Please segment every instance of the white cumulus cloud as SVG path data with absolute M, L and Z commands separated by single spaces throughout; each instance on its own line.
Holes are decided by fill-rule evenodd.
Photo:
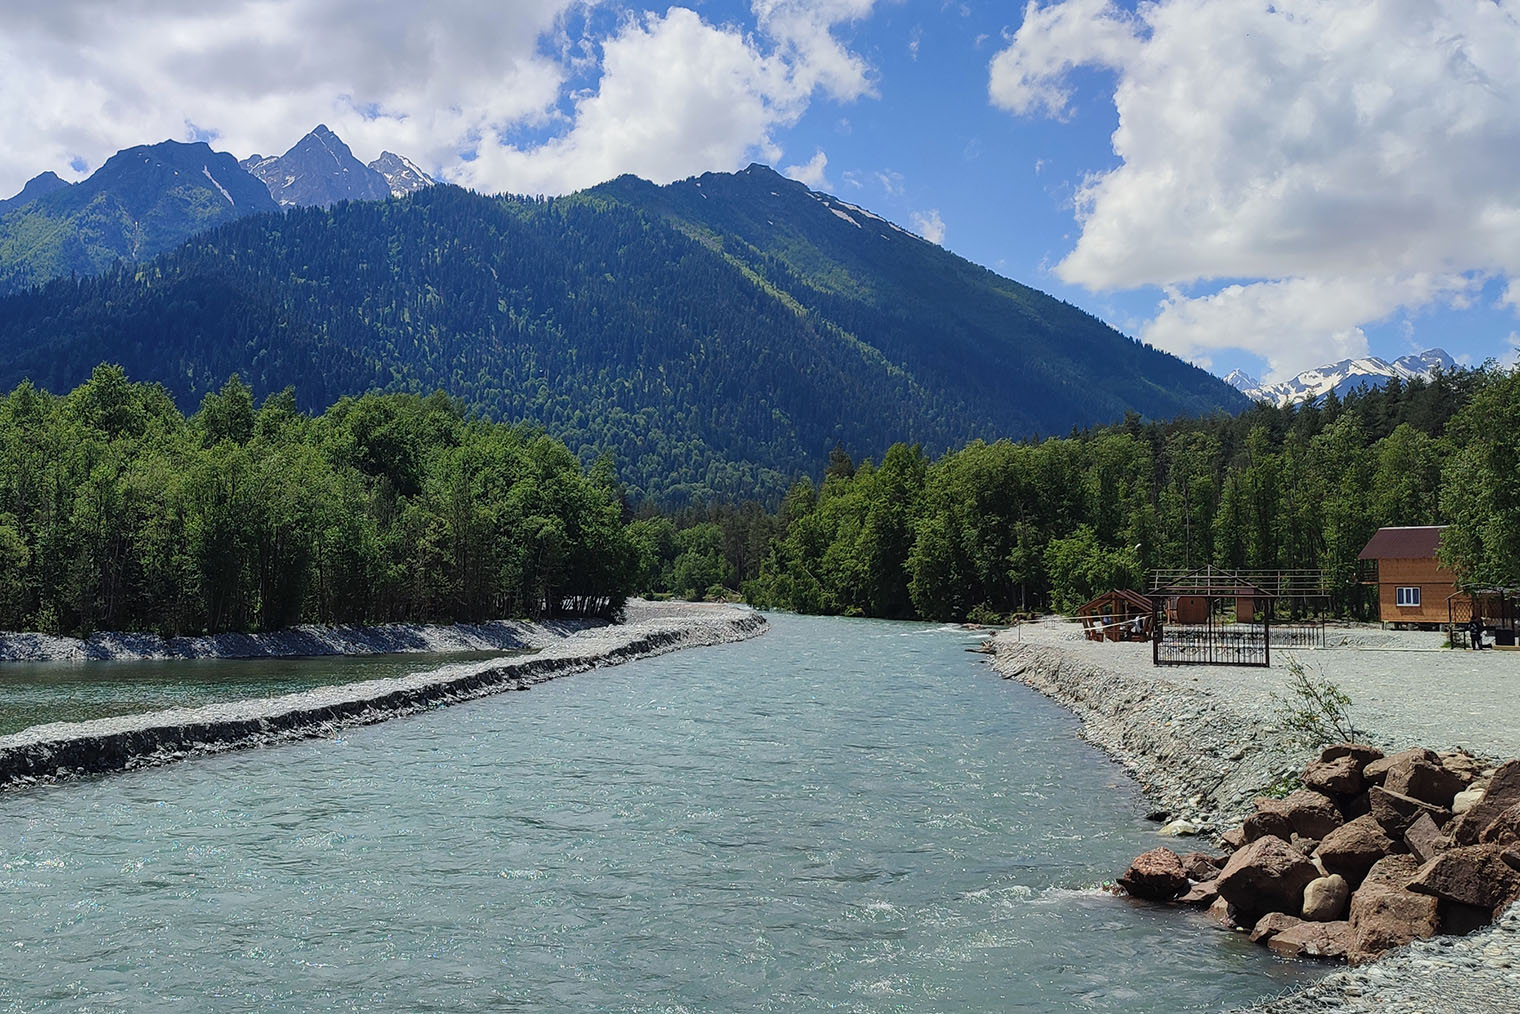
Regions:
M 990 92 L 994 103 L 1014 113 L 1065 116 L 1072 110 L 1069 69 L 1086 65 L 1111 70 L 1119 124 L 1111 140 L 1120 165 L 1084 180 L 1075 199 L 1081 235 L 1056 270 L 1062 279 L 1096 290 L 1170 287 L 1144 337 L 1183 355 L 1205 355 L 1209 349 L 1246 348 L 1264 355 L 1277 374 L 1321 362 L 1324 349 L 1353 355 L 1367 349 L 1360 328 L 1403 310 L 1467 300 L 1484 278 L 1520 278 L 1520 188 L 1514 186 L 1520 155 L 1520 10 L 1514 2 L 1479 0 L 1287 0 L 1269 5 L 1241 0 L 1156 0 L 1128 13 L 1107 0 L 1068 0 L 1026 7 L 1024 23 L 990 67 Z M 1305 307 L 1305 299 L 1337 304 Z
M 386 0 L 230 0 L 212 5 L 190 0 L 17 0 L 7 5 L 0 41 L 0 130 L 8 151 L 0 160 L 0 193 L 9 194 L 43 168 L 61 172 L 76 158 L 92 170 L 119 147 L 211 135 L 215 147 L 239 155 L 280 153 L 318 122 L 326 122 L 366 161 L 388 147 L 446 178 L 485 190 L 558 193 L 630 171 L 662 182 L 697 172 L 740 168 L 751 157 L 780 160 L 777 131 L 794 123 L 817 97 L 844 103 L 875 95 L 871 66 L 848 46 L 848 26 L 869 16 L 876 0 L 752 0 L 747 25 L 709 23 L 696 4 L 644 11 L 606 0 L 441 0 L 427 4 Z M 608 10 L 623 12 L 607 31 L 606 26 Z
M 819 149 L 808 163 L 788 166 L 783 171 L 785 176 L 803 183 L 811 189 L 830 191 L 835 189 L 828 179 L 826 174 L 828 159 L 826 153 Z
M 935 244 L 942 245 L 946 237 L 947 229 L 938 209 L 931 209 L 927 211 L 911 213 L 911 222 L 913 227 L 922 237 Z

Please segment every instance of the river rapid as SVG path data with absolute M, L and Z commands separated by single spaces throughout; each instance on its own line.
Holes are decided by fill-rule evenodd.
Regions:
M 949 1011 L 1214 1011 L 1307 983 L 1323 970 L 1279 961 L 1195 916 L 1141 905 L 1097 891 L 1137 853 L 1158 844 L 1137 787 L 1110 760 L 1080 740 L 1077 720 L 1030 690 L 999 678 L 974 654 L 967 633 L 916 624 L 772 616 L 773 630 L 758 639 L 635 662 L 315 740 L 0 796 L 0 1011 L 489 1010 L 719 1011 L 754 1010 Z

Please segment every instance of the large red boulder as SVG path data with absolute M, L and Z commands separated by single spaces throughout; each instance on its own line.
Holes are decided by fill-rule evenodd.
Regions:
M 1305 788 L 1328 795 L 1346 797 L 1358 795 L 1364 789 L 1364 780 L 1361 773 L 1362 765 L 1355 756 L 1345 755 L 1332 760 L 1311 762 L 1301 775 Z
M 1441 808 L 1450 809 L 1454 796 L 1466 786 L 1466 782 L 1458 775 L 1436 763 L 1420 757 L 1406 756 L 1390 766 L 1383 782 L 1383 788 L 1388 791 L 1403 794 Z
M 1355 937 L 1348 957 L 1354 965 L 1374 959 L 1385 951 L 1435 934 L 1439 925 L 1438 904 L 1435 898 L 1408 890 L 1407 883 L 1417 870 L 1416 860 L 1408 856 L 1391 856 L 1375 864 L 1359 889 L 1353 894 L 1349 909 L 1349 922 Z
M 1254 943 L 1265 943 L 1278 933 L 1296 926 L 1304 921 L 1298 917 L 1280 912 L 1270 912 L 1259 919 L 1250 932 L 1249 939 Z
M 1491 912 L 1501 905 L 1506 906 L 1520 895 L 1520 872 L 1502 858 L 1507 847 L 1496 843 L 1452 848 L 1423 865 L 1408 884 L 1411 891 L 1461 905 L 1487 909 Z
M 1520 760 L 1512 760 L 1499 768 L 1491 778 L 1482 799 L 1470 807 L 1457 822 L 1453 830 L 1453 835 L 1458 845 L 1472 845 L 1478 842 L 1482 833 L 1491 823 L 1512 806 L 1520 803 Z
M 1342 875 L 1352 887 L 1360 884 L 1371 867 L 1390 852 L 1398 850 L 1398 845 L 1372 816 L 1368 815 L 1352 820 L 1331 832 L 1321 842 L 1315 854 L 1327 872 Z
M 1296 915 L 1302 911 L 1303 893 L 1306 886 L 1320 875 L 1318 869 L 1288 842 L 1276 837 L 1264 837 L 1248 844 L 1230 857 L 1216 883 L 1220 895 L 1246 919 L 1253 922 L 1269 912 L 1282 912 Z
M 1170 901 L 1189 889 L 1189 881 L 1181 859 L 1175 852 L 1166 848 L 1156 848 L 1137 857 L 1124 875 L 1117 881 L 1131 896 L 1151 901 Z
M 1429 814 L 1420 814 L 1405 832 L 1404 841 L 1410 852 L 1419 862 L 1426 863 L 1453 845 L 1451 839 L 1440 831 Z
M 1209 908 L 1219 899 L 1216 885 L 1213 880 L 1195 883 L 1188 891 L 1176 899 L 1176 903 L 1190 907 Z
M 1503 810 L 1481 833 L 1479 839 L 1481 843 L 1494 843 L 1509 846 L 1520 846 L 1520 803 Z
M 1433 751 L 1423 748 L 1414 748 L 1377 759 L 1366 764 L 1363 769 L 1363 775 L 1366 781 L 1373 784 L 1382 784 L 1391 768 L 1401 761 L 1415 759 L 1434 764 L 1439 764 L 1439 756 Z
M 1293 825 L 1288 816 L 1272 804 L 1278 801 L 1260 798 L 1256 801 L 1258 810 L 1244 820 L 1240 829 L 1244 843 L 1250 843 L 1262 838 L 1273 837 L 1290 840 L 1293 833 Z
M 1267 947 L 1274 952 L 1285 957 L 1302 958 L 1313 958 L 1338 961 L 1347 959 L 1355 946 L 1355 932 L 1347 921 L 1314 922 L 1305 921 L 1274 934 L 1267 942 Z
M 1258 812 L 1245 822 L 1247 841 L 1271 834 L 1287 840 L 1295 833 L 1306 839 L 1320 840 L 1345 822 L 1333 799 L 1322 793 L 1302 788 L 1282 798 L 1259 797 L 1254 801 Z M 1266 833 L 1253 834 L 1250 829 L 1253 821 L 1259 821 L 1258 827 Z
M 1197 882 L 1210 881 L 1216 878 L 1224 860 L 1197 851 L 1181 856 L 1181 861 L 1185 872 L 1190 880 Z
M 1452 817 L 1451 811 L 1404 794 L 1388 790 L 1381 786 L 1373 786 L 1369 791 L 1371 815 L 1394 840 L 1401 840 L 1408 829 L 1421 814 L 1429 814 L 1438 827 L 1445 825 Z

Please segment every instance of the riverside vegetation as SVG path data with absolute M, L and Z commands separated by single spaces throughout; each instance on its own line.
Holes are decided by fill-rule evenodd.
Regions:
M 605 464 L 586 469 L 562 444 L 534 430 L 467 418 L 457 403 L 441 395 L 368 395 L 340 400 L 319 417 L 301 414 L 290 392 L 274 394 L 256 408 L 250 390 L 234 377 L 187 419 L 160 385 L 129 383 L 120 368 L 103 366 L 71 394 L 56 397 L 24 384 L 0 400 L 0 629 L 82 634 L 97 630 L 147 630 L 165 634 L 277 629 L 301 622 L 468 621 L 495 617 L 612 614 L 632 590 L 634 558 L 617 489 Z
M 1442 551 L 1464 581 L 1488 585 L 1520 584 L 1520 400 L 1520 374 L 1485 367 L 1283 409 L 1260 405 L 1240 415 L 1153 423 L 1130 417 L 1122 424 L 1040 442 L 976 442 L 932 462 L 917 448 L 899 444 L 859 468 L 837 453 L 820 487 L 804 481 L 792 487 L 780 510 L 770 551 L 742 587 L 752 603 L 808 612 L 991 622 L 1022 611 L 1069 610 L 1109 587 L 1136 588 L 1150 570 L 1201 567 L 1322 570 L 1334 613 L 1363 619 L 1370 605 L 1359 579 L 1357 555 L 1375 531 L 1385 525 L 1451 524 Z
M 757 501 L 662 510 L 650 500 L 632 508 L 607 456 L 585 469 L 563 444 L 530 427 L 484 422 L 444 395 L 371 395 L 342 399 L 318 417 L 301 413 L 289 391 L 256 401 L 235 376 L 186 418 L 159 384 L 130 384 L 120 368 L 104 366 L 66 397 L 22 385 L 0 400 L 0 627 L 66 633 L 133 628 L 168 634 L 273 629 L 301 622 L 470 621 L 494 617 L 613 612 L 630 593 L 734 599 L 802 612 L 903 618 L 996 620 L 1015 612 L 1068 608 L 1111 586 L 1137 586 L 1147 569 L 1202 566 L 1324 569 L 1336 612 L 1357 616 L 1365 607 L 1355 555 L 1380 525 L 1451 522 L 1445 545 L 1460 573 L 1492 585 L 1520 582 L 1520 496 L 1509 482 L 1520 460 L 1520 375 L 1483 368 L 1288 409 L 1259 406 L 1240 416 L 1122 424 L 1038 442 L 975 442 L 932 463 L 918 448 L 900 444 L 858 467 L 837 447 L 820 484 L 799 480 L 773 512 Z

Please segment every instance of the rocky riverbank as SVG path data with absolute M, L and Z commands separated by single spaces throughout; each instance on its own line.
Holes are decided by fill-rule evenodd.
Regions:
M 1083 721 L 1085 736 L 1124 764 L 1160 805 L 1156 816 L 1167 821 L 1165 830 L 1219 835 L 1253 813 L 1255 797 L 1270 789 L 1288 786 L 1315 755 L 1282 732 L 1253 672 L 1243 693 L 1231 694 L 1233 674 L 1142 671 L 1126 656 L 1110 668 L 1097 651 L 1110 646 L 1065 645 L 1047 631 L 1026 641 L 1018 631 L 1001 634 L 992 645 L 994 667 L 1007 678 L 1019 680 L 1073 711 Z M 1438 937 L 1401 948 L 1372 964 L 1330 976 L 1311 989 L 1250 1008 L 1251 1014 L 1308 1014 L 1312 1012 L 1460 1012 L 1511 1011 L 1520 1006 L 1520 912 L 1513 908 L 1489 928 L 1463 937 Z M 1415 729 L 1381 728 L 1384 739 L 1413 737 Z M 1459 713 L 1453 713 L 1454 726 L 1466 727 Z M 1426 694 L 1426 712 L 1436 711 Z M 1425 657 L 1410 656 L 1411 666 Z
M 522 690 L 552 679 L 687 648 L 733 642 L 760 635 L 768 627 L 764 617 L 749 610 L 719 607 L 697 607 L 654 614 L 625 624 L 587 629 L 555 639 L 533 656 L 458 664 L 403 677 L 328 687 L 290 695 L 85 722 L 39 725 L 0 739 L 0 790 L 58 780 L 169 763 L 186 757 L 317 736 L 509 690 Z
M 1018 643 L 1001 637 L 993 642 L 994 668 L 1007 678 L 1020 681 L 1073 711 L 1083 721 L 1085 736 L 1124 764 L 1156 802 L 1170 829 L 1188 834 L 1221 833 L 1251 813 L 1253 802 L 1265 789 L 1295 776 L 1305 763 L 1304 749 L 1263 724 L 1261 718 L 1207 693 L 1160 681 L 1147 681 L 1079 659 L 1058 646 Z
M 518 650 L 542 648 L 572 634 L 606 623 L 599 620 L 569 620 L 544 622 L 498 620 L 477 624 L 432 625 L 428 624 L 338 625 L 306 625 L 264 634 L 232 633 L 201 636 L 166 638 L 146 633 L 97 632 L 84 639 L 34 633 L 0 633 L 0 661 L 44 662 L 129 661 L 164 659 L 231 659 Z

